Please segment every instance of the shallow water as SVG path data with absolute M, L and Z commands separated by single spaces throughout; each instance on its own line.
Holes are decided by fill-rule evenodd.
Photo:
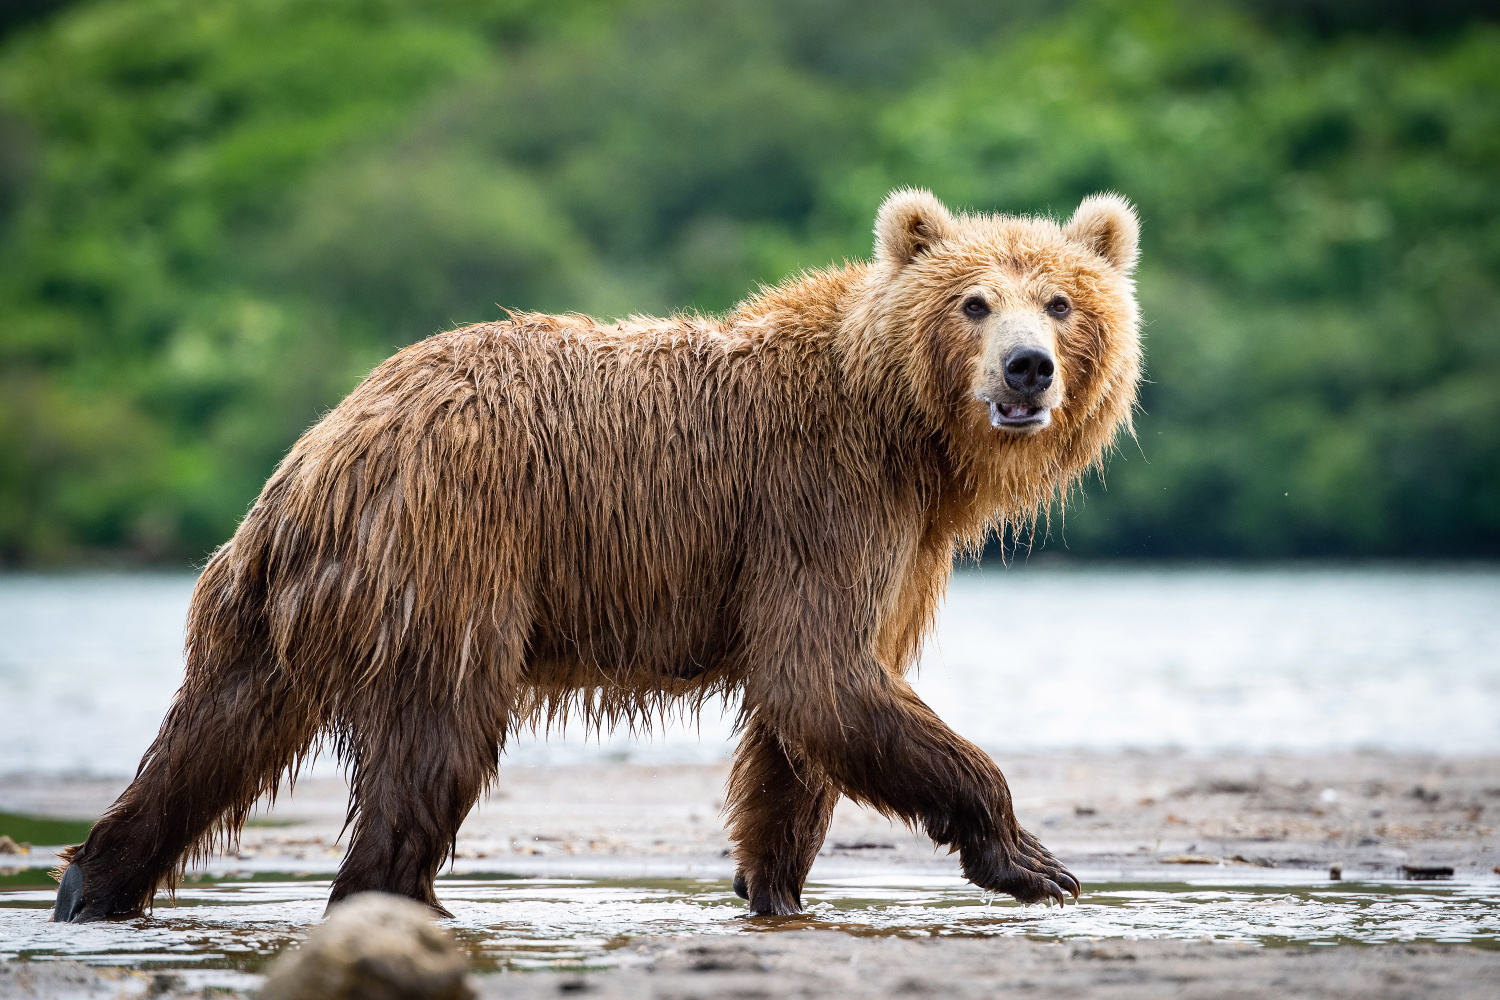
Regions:
M 1500 570 L 1487 569 L 1028 569 L 1020 566 L 957 573 L 914 685 L 952 727 L 991 751 L 1064 749 L 1311 750 L 1376 749 L 1475 754 L 1500 752 Z M 0 575 L 0 772 L 130 774 L 152 738 L 180 678 L 182 625 L 193 581 L 190 574 Z M 625 733 L 598 738 L 519 737 L 507 749 L 507 759 L 532 765 L 616 757 L 654 763 L 721 760 L 730 753 L 730 720 L 711 705 L 698 728 L 678 723 L 641 741 Z
M 1500 949 L 1500 880 L 1433 883 L 1371 882 L 1256 884 L 1218 876 L 1173 883 L 1092 883 L 1077 905 L 1024 907 L 1008 899 L 989 899 L 959 878 L 871 877 L 811 882 L 804 894 L 809 913 L 797 918 L 749 918 L 727 883 L 716 879 L 602 880 L 520 877 L 495 874 L 442 878 L 438 894 L 456 915 L 452 923 L 480 970 L 606 966 L 630 960 L 620 946 L 641 935 L 770 933 L 785 929 L 826 928 L 862 935 L 943 936 L 1023 936 L 1044 941 L 1084 938 L 1205 938 L 1268 946 L 1448 942 Z M 229 879 L 187 884 L 179 890 L 176 907 L 162 898 L 152 918 L 78 926 L 47 924 L 53 890 L 0 875 L 0 959 L 63 959 L 146 968 L 220 970 L 203 984 L 246 985 L 242 974 L 262 971 L 269 960 L 321 916 L 329 886 L 327 879 L 263 874 L 252 880 Z

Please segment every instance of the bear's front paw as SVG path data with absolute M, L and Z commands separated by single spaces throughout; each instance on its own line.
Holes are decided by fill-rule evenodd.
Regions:
M 1065 892 L 1077 900 L 1081 892 L 1081 883 L 1031 834 L 1023 830 L 1013 845 L 990 845 L 979 851 L 963 850 L 961 855 L 964 874 L 970 881 L 987 890 L 1009 894 L 1024 904 L 1054 899 L 1062 906 L 1067 902 Z

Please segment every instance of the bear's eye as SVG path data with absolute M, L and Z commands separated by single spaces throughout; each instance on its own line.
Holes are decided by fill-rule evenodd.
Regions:
M 1068 299 L 1062 295 L 1057 295 L 1050 300 L 1046 308 L 1050 315 L 1058 319 L 1064 318 L 1070 314 L 1072 310 L 1072 306 Z
M 991 310 L 985 300 L 977 296 L 972 296 L 965 301 L 962 308 L 964 313 L 971 318 L 978 318 L 989 314 Z

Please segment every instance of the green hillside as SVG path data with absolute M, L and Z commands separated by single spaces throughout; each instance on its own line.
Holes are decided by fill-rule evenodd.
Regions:
M 1136 441 L 1124 442 L 1106 478 L 1053 522 L 1046 548 L 1103 556 L 1497 556 L 1500 537 L 1500 33 L 1468 4 L 1410 5 L 1124 2 L 936 3 L 764 0 L 715 6 L 677 0 L 324 0 L 101 0 L 48 5 L 0 30 L 0 561 L 40 565 L 106 557 L 194 561 L 225 538 L 295 436 L 395 347 L 455 324 L 497 318 L 503 307 L 619 313 L 724 308 L 765 280 L 869 250 L 872 211 L 892 185 L 927 184 L 949 203 L 988 210 L 1066 213 L 1083 193 L 1114 187 L 1142 207 L 1148 378 Z

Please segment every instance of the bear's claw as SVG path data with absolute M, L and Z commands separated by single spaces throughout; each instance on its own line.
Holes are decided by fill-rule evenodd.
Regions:
M 1081 894 L 1081 883 L 1069 872 L 1065 870 L 1061 870 L 1052 877 L 1060 884 L 1062 888 L 1071 894 L 1076 902 Z
M 964 874 L 970 881 L 987 890 L 1009 894 L 1022 903 L 1056 900 L 1063 905 L 1070 893 L 1076 901 L 1080 896 L 1082 886 L 1078 879 L 1065 869 L 1059 861 L 1029 833 L 1021 831 L 1018 843 L 1009 850 L 995 847 L 962 853 Z
M 1021 830 L 1021 841 L 1027 868 L 1041 872 L 1071 894 L 1075 901 L 1081 896 L 1081 883 L 1068 871 L 1062 865 L 1050 851 L 1046 848 L 1029 831 Z

